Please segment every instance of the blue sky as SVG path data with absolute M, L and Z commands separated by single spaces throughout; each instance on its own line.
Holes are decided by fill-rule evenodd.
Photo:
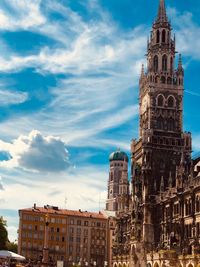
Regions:
M 52 204 L 65 208 L 65 198 L 67 198 L 67 208 L 78 209 L 96 210 L 100 207 L 104 207 L 108 174 L 108 158 L 110 153 L 118 147 L 129 153 L 130 140 L 138 136 L 138 80 L 142 63 L 146 63 L 145 55 L 147 38 L 157 12 L 158 0 L 32 0 L 1 0 L 0 5 L 0 169 L 0 214 L 7 218 L 10 237 L 13 241 L 17 237 L 18 218 L 17 209 L 31 207 L 35 202 L 39 205 Z M 200 54 L 200 0 L 182 1 L 166 0 L 167 11 L 177 39 L 177 51 L 182 53 L 185 72 L 184 129 L 193 133 L 193 153 L 200 151 L 200 120 L 199 111 L 200 89 L 199 84 Z

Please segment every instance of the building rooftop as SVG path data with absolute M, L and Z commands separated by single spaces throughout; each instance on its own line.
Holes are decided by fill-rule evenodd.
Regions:
M 89 218 L 100 219 L 106 219 L 106 217 L 103 213 L 99 212 L 91 212 L 79 210 L 75 210 L 61 209 L 57 208 L 59 207 L 51 206 L 47 205 L 43 207 L 37 207 L 34 203 L 34 207 L 30 208 L 22 209 L 19 210 L 19 212 L 31 212 L 46 214 L 52 214 L 69 216 L 73 216 Z

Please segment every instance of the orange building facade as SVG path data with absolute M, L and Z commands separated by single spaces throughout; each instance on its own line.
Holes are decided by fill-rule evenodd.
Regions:
M 33 208 L 19 210 L 19 228 L 18 251 L 19 253 L 28 259 L 41 260 L 44 246 L 45 224 L 45 219 L 48 215 L 49 224 L 48 229 L 49 242 L 48 240 L 49 256 L 52 261 L 63 261 L 65 266 L 71 266 L 75 265 L 84 266 L 107 266 L 109 261 L 108 257 L 109 245 L 109 219 L 101 212 L 97 213 L 78 210 L 78 211 L 59 209 L 58 207 L 50 206 L 38 207 L 34 204 Z

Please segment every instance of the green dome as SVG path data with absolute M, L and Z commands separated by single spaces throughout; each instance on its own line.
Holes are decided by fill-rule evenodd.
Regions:
M 122 151 L 118 150 L 110 154 L 109 159 L 111 161 L 122 161 L 126 160 L 124 161 L 128 162 L 128 157 L 126 153 Z

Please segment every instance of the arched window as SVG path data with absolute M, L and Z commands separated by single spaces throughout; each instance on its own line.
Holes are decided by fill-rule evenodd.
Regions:
M 157 30 L 156 37 L 156 43 L 159 43 L 160 41 L 160 32 L 161 31 Z
M 158 83 L 158 76 L 156 76 L 155 79 L 155 83 Z
M 167 80 L 167 84 L 171 84 L 172 82 L 172 81 L 171 77 L 168 77 Z
M 154 72 L 158 72 L 158 57 L 156 54 L 154 57 Z
M 175 129 L 175 122 L 173 118 L 170 118 L 168 121 L 168 131 L 174 131 Z
M 163 75 L 161 78 L 161 83 L 165 84 L 166 80 L 166 79 Z
M 159 116 L 157 120 L 157 128 L 163 130 L 164 128 L 164 121 L 162 117 L 163 116 Z
M 162 69 L 163 71 L 167 71 L 167 56 L 165 55 L 163 55 L 162 60 Z
M 173 58 L 171 56 L 170 61 L 170 70 L 173 71 Z
M 166 41 L 166 31 L 164 29 L 162 32 L 162 42 L 165 43 Z
M 113 173 L 111 171 L 110 176 L 110 181 L 113 181 Z
M 170 96 L 168 99 L 168 107 L 174 107 L 175 101 L 173 96 Z
M 200 208 L 199 203 L 199 197 L 197 195 L 196 200 L 196 212 L 199 212 L 200 209 L 198 208 Z
M 157 105 L 159 106 L 163 106 L 164 104 L 164 99 L 163 95 L 159 95 L 157 99 Z

